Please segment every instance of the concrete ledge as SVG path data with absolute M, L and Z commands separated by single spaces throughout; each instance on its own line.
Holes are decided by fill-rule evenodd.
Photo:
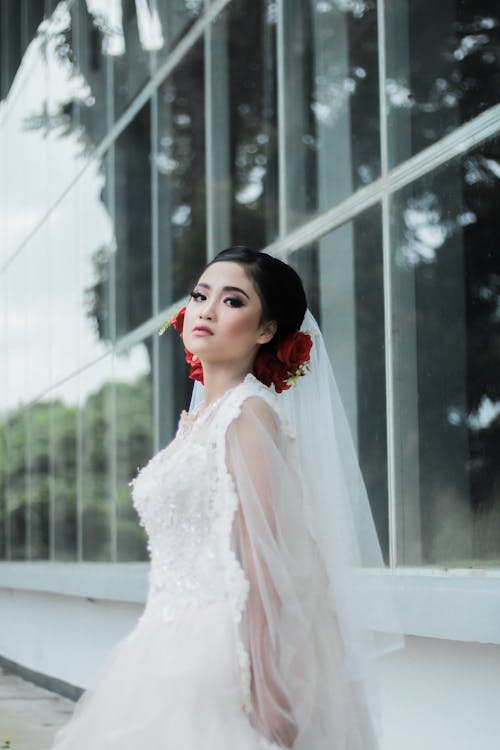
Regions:
M 5 658 L 28 669 L 61 680 L 68 685 L 86 688 L 92 685 L 101 667 L 118 643 L 133 630 L 143 610 L 143 605 L 139 603 L 107 600 L 20 589 L 0 588 L 0 654 Z
M 439 570 L 399 569 L 392 574 L 392 582 L 404 632 L 409 635 L 458 641 L 500 645 L 500 570 Z
M 360 575 L 370 581 L 370 587 L 373 591 L 374 602 L 366 605 L 376 611 L 377 585 L 391 588 L 394 592 L 404 632 L 409 635 L 469 642 L 500 644 L 500 569 L 398 568 L 392 571 L 365 571 Z M 147 594 L 147 577 L 150 563 L 68 563 L 26 562 L 0 562 L 0 589 L 56 594 L 98 601 L 144 604 Z
M 7 674 L 15 675 L 28 682 L 48 690 L 72 701 L 77 701 L 84 691 L 81 688 L 54 677 L 28 668 L 6 658 L 0 655 L 0 668 Z
M 147 595 L 147 577 L 150 563 L 101 563 L 85 562 L 79 563 L 33 562 L 0 562 L 0 588 L 51 593 L 85 598 L 136 603 L 144 603 Z

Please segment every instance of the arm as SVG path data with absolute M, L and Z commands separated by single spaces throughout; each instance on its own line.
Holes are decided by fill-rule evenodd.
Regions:
M 253 721 L 257 729 L 267 737 L 281 746 L 291 747 L 298 733 L 290 699 L 287 672 L 284 668 L 282 631 L 284 624 L 283 600 L 288 592 L 293 601 L 295 595 L 290 586 L 289 576 L 293 573 L 287 560 L 291 552 L 287 548 L 279 515 L 286 495 L 293 501 L 290 491 L 296 486 L 296 479 L 286 462 L 286 440 L 271 408 L 262 399 L 252 398 L 245 402 L 240 416 L 229 429 L 227 437 L 228 467 L 233 477 L 239 501 L 234 523 L 234 541 L 237 553 L 250 585 L 246 608 L 243 618 L 244 635 L 250 659 Z

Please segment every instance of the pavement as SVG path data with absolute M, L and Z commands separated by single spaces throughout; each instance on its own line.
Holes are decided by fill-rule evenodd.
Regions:
M 0 750 L 50 750 L 55 733 L 61 726 L 67 722 L 73 711 L 75 704 L 71 701 L 28 682 L 15 675 L 9 674 L 0 668 Z

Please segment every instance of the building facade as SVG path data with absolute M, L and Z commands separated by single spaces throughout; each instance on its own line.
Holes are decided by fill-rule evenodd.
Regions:
M 273 253 L 294 265 L 304 280 L 311 308 L 321 324 L 351 426 L 387 566 L 397 592 L 409 641 L 406 653 L 387 662 L 384 697 L 390 723 L 386 748 L 396 747 L 403 731 L 407 750 L 423 746 L 458 750 L 473 747 L 459 721 L 452 739 L 436 724 L 424 675 L 450 695 L 449 714 L 484 716 L 500 678 L 488 665 L 500 666 L 500 345 L 500 13 L 496 0 L 250 0 L 2 0 L 0 7 L 1 102 L 0 113 L 0 599 L 6 615 L 0 628 L 0 653 L 7 661 L 71 685 L 88 685 L 103 655 L 136 618 L 145 594 L 147 547 L 131 503 L 128 482 L 145 462 L 172 437 L 180 409 L 190 401 L 181 345 L 172 331 L 158 338 L 158 328 L 181 304 L 203 264 L 228 244 L 244 244 Z M 476 704 L 460 692 L 453 665 L 458 661 L 467 668 L 462 679 L 475 686 Z M 433 745 L 411 711 L 414 706 L 431 721 Z M 486 713 L 494 725 L 498 747 L 500 722 Z M 76 647 L 87 656 L 69 659 Z

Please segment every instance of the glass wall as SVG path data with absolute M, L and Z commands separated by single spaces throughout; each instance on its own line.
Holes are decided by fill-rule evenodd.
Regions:
M 343 403 L 348 415 L 351 431 L 370 499 L 382 548 L 387 560 L 389 555 L 388 516 L 387 440 L 383 270 L 381 209 L 376 205 L 320 238 L 314 245 L 300 250 L 289 259 L 304 280 L 309 304 L 320 325 L 330 357 Z
M 211 165 L 211 187 L 213 198 L 213 248 L 221 248 L 234 244 L 244 244 L 254 247 L 264 247 L 275 239 L 278 228 L 277 190 L 278 186 L 277 137 L 276 3 L 271 0 L 233 0 L 215 20 L 209 29 L 209 49 L 210 73 L 208 83 L 211 94 L 209 104 L 210 130 L 213 142 Z
M 448 162 L 395 193 L 392 206 L 393 319 L 399 322 L 394 341 L 397 464 L 399 468 L 398 505 L 399 555 L 407 564 L 436 563 L 465 567 L 478 563 L 500 562 L 500 507 L 498 491 L 498 432 L 500 409 L 498 368 L 500 321 L 499 213 L 493 210 L 499 194 L 500 137 L 496 137 Z
M 174 335 L 156 336 L 163 321 L 180 306 L 203 263 L 228 244 L 241 243 L 272 252 L 293 264 L 304 278 L 310 306 L 321 324 L 353 434 L 387 564 L 395 566 L 473 567 L 498 566 L 500 560 L 499 377 L 500 266 L 498 212 L 500 197 L 500 13 L 495 0 L 448 0 L 437 5 L 425 0 L 305 0 L 174 0 L 95 2 L 84 0 L 4 0 L 0 12 L 0 559 L 116 562 L 146 560 L 145 537 L 131 502 L 129 480 L 174 435 L 179 411 L 189 403 L 190 388 L 179 339 Z
M 283 22 L 285 83 L 283 94 L 285 98 L 285 123 L 287 226 L 291 228 L 301 223 L 307 217 L 330 208 L 362 186 L 370 183 L 380 175 L 380 140 L 379 79 L 377 45 L 377 3 L 304 2 L 293 0 L 286 5 Z

